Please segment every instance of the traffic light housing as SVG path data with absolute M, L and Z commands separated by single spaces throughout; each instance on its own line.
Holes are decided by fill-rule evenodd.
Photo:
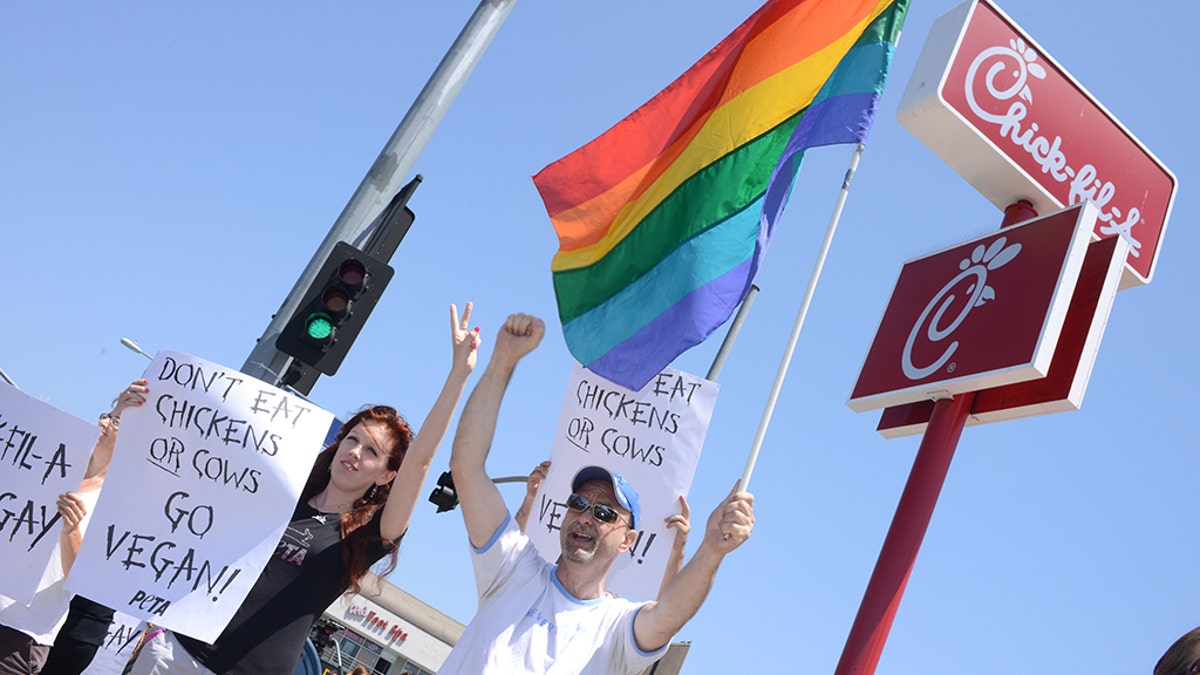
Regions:
M 319 628 L 315 635 L 314 646 L 320 651 L 333 646 L 333 636 L 336 631 L 333 625 L 326 625 Z
M 298 308 L 276 339 L 276 348 L 303 364 L 327 375 L 334 375 L 395 272 L 387 263 L 344 242 L 338 242 L 301 300 Z
M 453 510 L 459 504 L 451 472 L 447 471 L 442 473 L 437 480 L 437 486 L 429 497 L 429 501 L 437 506 L 437 513 L 440 513 Z

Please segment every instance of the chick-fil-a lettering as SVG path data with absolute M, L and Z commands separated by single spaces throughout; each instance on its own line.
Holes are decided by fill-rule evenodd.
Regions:
M 1086 163 L 1077 169 L 1072 167 L 1062 147 L 1062 136 L 1041 129 L 1039 123 L 1031 118 L 1030 107 L 1033 102 L 1030 78 L 1045 79 L 1046 71 L 1037 61 L 1037 53 L 1020 38 L 1013 38 L 1007 47 L 995 46 L 982 50 L 971 63 L 966 75 L 965 94 L 968 105 L 979 119 L 999 126 L 999 135 L 1023 150 L 1041 167 L 1042 172 L 1060 183 L 1069 183 L 1068 203 L 1073 205 L 1089 198 L 1098 208 L 1099 232 L 1104 235 L 1119 235 L 1129 243 L 1131 255 L 1138 257 L 1143 244 L 1132 235 L 1133 227 L 1143 221 L 1139 208 L 1131 207 L 1126 210 L 1108 204 L 1116 197 L 1116 187 L 1111 181 L 1103 180 L 1094 164 Z M 1011 101 L 1007 109 L 998 114 L 987 109 L 976 96 L 984 91 L 996 102 Z M 998 87 L 998 78 L 1003 72 L 1016 76 L 1012 83 L 1003 89 Z

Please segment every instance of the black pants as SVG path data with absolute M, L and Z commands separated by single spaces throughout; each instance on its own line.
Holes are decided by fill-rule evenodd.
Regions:
M 60 634 L 56 640 L 45 663 L 40 671 L 40 675 L 79 675 L 92 661 L 100 645 L 90 644 Z
M 39 673 L 40 666 L 44 661 L 49 647 L 37 643 L 29 636 L 21 632 L 0 624 L 0 674 L 9 675 L 27 675 L 31 673 Z

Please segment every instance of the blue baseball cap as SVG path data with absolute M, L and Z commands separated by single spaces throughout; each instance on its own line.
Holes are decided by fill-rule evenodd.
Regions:
M 631 516 L 630 529 L 636 529 L 636 524 L 640 519 L 641 512 L 638 494 L 621 474 L 596 465 L 582 467 L 575 475 L 571 484 L 573 492 L 578 492 L 581 487 L 588 482 L 595 480 L 605 481 L 611 484 L 617 500 L 621 506 L 630 512 Z

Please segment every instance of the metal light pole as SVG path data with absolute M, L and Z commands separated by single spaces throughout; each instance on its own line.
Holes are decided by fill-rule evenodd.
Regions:
M 337 243 L 342 240 L 359 247 L 370 234 L 370 226 L 401 186 L 426 144 L 517 0 L 482 0 L 404 117 L 261 336 L 241 369 L 244 373 L 276 385 L 289 364 L 292 357 L 277 350 L 275 344 L 276 338 L 298 307 L 302 296 Z
M 121 344 L 132 351 L 141 355 L 152 361 L 153 360 L 153 356 L 146 352 L 138 345 L 137 341 L 129 338 L 121 338 Z

